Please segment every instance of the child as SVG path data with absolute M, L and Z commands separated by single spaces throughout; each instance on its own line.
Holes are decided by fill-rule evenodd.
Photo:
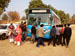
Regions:
M 9 27 L 8 26 L 9 30 L 9 40 L 11 42 L 9 43 L 14 42 L 14 33 L 13 35 L 14 29 L 14 25 L 11 23 Z
M 19 24 L 17 28 L 16 29 L 17 34 L 18 33 L 14 40 L 16 41 L 14 42 L 16 45 L 16 42 L 18 46 L 20 46 L 21 40 L 21 34 L 22 32 Z

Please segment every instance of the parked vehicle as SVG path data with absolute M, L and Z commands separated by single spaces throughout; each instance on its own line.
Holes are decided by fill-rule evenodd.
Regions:
M 0 39 L 4 40 L 4 39 L 8 38 L 8 26 L 6 25 L 0 25 Z

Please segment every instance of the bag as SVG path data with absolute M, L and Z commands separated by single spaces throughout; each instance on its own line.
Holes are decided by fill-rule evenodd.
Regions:
M 14 33 L 15 38 L 18 34 L 18 32 L 14 32 Z

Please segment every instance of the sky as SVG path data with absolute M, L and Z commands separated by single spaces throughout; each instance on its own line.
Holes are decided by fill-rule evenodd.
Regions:
M 51 5 L 53 7 L 58 10 L 62 10 L 66 13 L 69 13 L 71 17 L 74 13 L 75 15 L 75 0 L 42 0 L 44 4 Z M 25 15 L 25 9 L 28 8 L 29 4 L 29 2 L 32 0 L 11 0 L 11 1 L 8 6 L 9 7 L 5 9 L 7 10 L 3 13 L 8 13 L 10 11 L 17 11 L 20 15 L 21 19 L 23 15 L 24 17 Z

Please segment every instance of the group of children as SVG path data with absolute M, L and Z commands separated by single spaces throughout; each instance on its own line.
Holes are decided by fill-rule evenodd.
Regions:
M 72 31 L 70 27 L 69 28 L 70 25 L 69 24 L 66 24 L 62 27 L 58 26 L 58 25 L 56 26 L 52 26 L 52 28 L 50 32 L 50 37 L 51 35 L 50 41 L 48 43 L 49 46 L 52 40 L 53 42 L 53 46 L 56 46 L 56 44 L 59 45 L 61 44 L 62 46 L 65 45 L 67 46 L 65 47 L 68 47 L 71 35 Z M 14 42 L 14 44 L 18 44 L 16 45 L 20 46 L 21 42 L 24 42 L 26 38 L 26 29 L 27 31 L 26 26 L 27 26 L 25 21 L 23 24 L 23 22 L 17 26 L 16 31 L 14 31 L 14 27 L 12 23 L 11 24 L 9 27 L 10 34 L 9 37 L 10 42 Z M 43 39 L 43 35 L 45 34 L 43 30 L 43 23 L 42 25 L 41 23 L 40 28 L 36 29 L 37 25 L 32 26 L 31 31 L 32 36 L 30 41 L 34 41 L 32 42 L 35 43 L 36 33 L 38 36 L 38 40 L 36 46 L 37 47 L 39 47 L 40 44 L 42 44 L 42 46 L 45 46 Z M 65 43 L 65 41 L 66 41 L 66 42 Z
M 9 39 L 10 43 L 14 42 L 14 44 L 17 44 L 19 46 L 21 42 L 21 35 L 22 31 L 20 27 L 20 24 L 17 26 L 16 31 L 12 23 L 11 24 L 8 28 L 9 28 Z

